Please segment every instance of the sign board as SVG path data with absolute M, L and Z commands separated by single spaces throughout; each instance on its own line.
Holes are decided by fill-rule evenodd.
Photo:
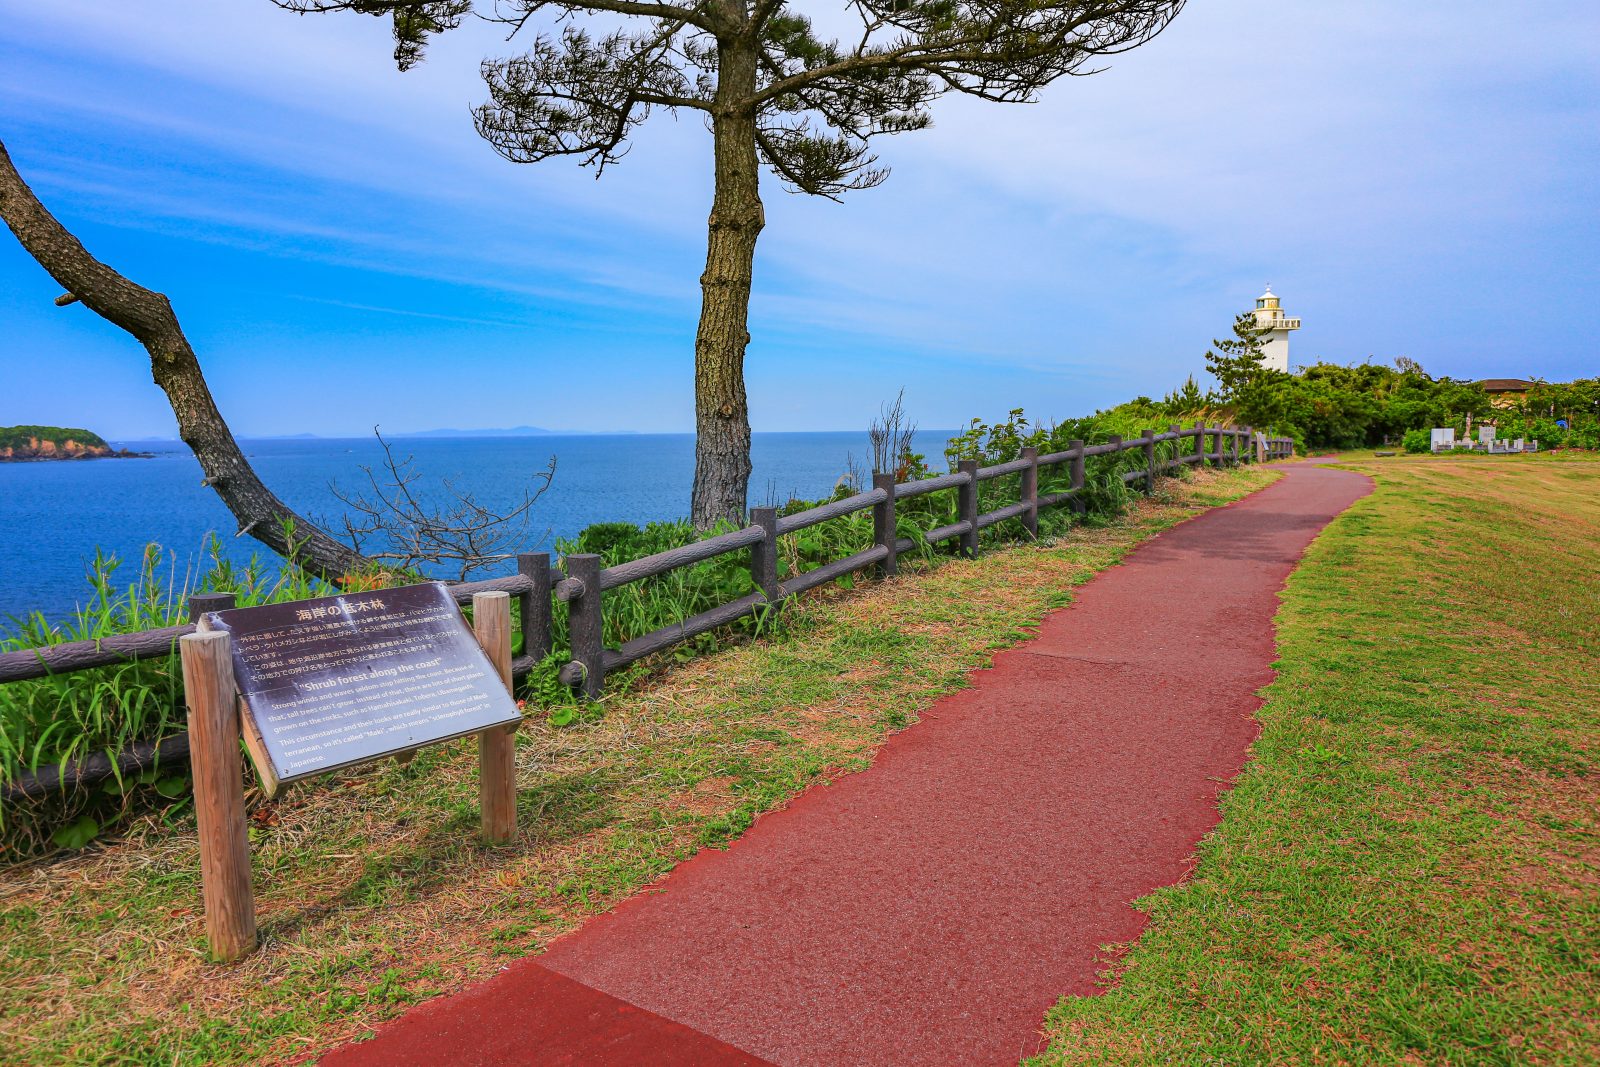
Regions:
M 1491 426 L 1480 426 L 1478 433 L 1480 443 L 1486 446 L 1492 446 L 1496 439 L 1496 428 Z
M 1453 428 L 1432 428 L 1431 433 L 1431 450 L 1435 452 L 1453 449 L 1455 445 L 1455 432 Z
M 229 633 L 235 677 L 244 702 L 242 714 L 246 742 L 271 795 L 278 782 L 293 781 L 441 741 L 520 721 L 520 712 L 443 583 L 426 584 L 210 613 L 206 617 L 207 628 Z

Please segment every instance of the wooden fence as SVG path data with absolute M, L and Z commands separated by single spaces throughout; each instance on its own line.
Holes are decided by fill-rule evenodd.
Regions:
M 1070 503 L 1081 508 L 1090 457 L 1142 452 L 1143 464 L 1120 474 L 1122 482 L 1152 492 L 1161 476 L 1189 464 L 1226 466 L 1291 457 L 1292 440 L 1255 436 L 1250 429 L 1196 425 L 1093 445 L 1073 440 L 1064 451 L 1041 455 L 1027 447 L 1017 460 L 985 467 L 963 460 L 954 473 L 898 484 L 891 475 L 875 473 L 871 490 L 783 517 L 773 508 L 754 508 L 747 527 L 608 568 L 595 554 L 570 554 L 555 568 L 546 552 L 519 555 L 517 575 L 451 585 L 457 604 L 468 604 L 477 593 L 504 592 L 519 599 L 523 652 L 512 663 L 513 678 L 520 678 L 552 652 L 552 597 L 567 604 L 571 660 L 561 668 L 560 679 L 591 700 L 600 694 L 607 673 L 821 585 L 869 569 L 881 576 L 895 575 L 898 556 L 920 547 L 916 539 L 897 536 L 896 502 L 932 492 L 956 491 L 958 520 L 920 535 L 926 546 L 955 540 L 962 556 L 977 556 L 980 530 L 1014 518 L 1035 535 L 1040 510 Z M 742 550 L 748 551 L 751 576 L 757 591 L 611 648 L 603 645 L 603 592 Z M 178 639 L 197 630 L 190 624 L 0 654 L 0 684 L 175 655 Z M 160 742 L 138 744 L 113 757 L 104 754 L 22 775 L 5 786 L 6 801 L 38 796 L 188 757 L 188 737 L 179 733 Z M 778 537 L 867 509 L 873 510 L 874 544 L 869 548 L 782 581 L 778 579 Z M 1008 475 L 1020 475 L 1017 502 L 980 514 L 978 485 Z M 234 607 L 234 594 L 199 594 L 190 598 L 190 618 Z M 1067 488 L 1040 495 L 1040 471 L 1066 464 L 1069 474 Z

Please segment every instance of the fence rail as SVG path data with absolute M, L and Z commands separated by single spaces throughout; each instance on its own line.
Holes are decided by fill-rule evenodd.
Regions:
M 808 590 L 868 569 L 884 577 L 896 573 L 899 555 L 958 539 L 957 552 L 975 558 L 980 530 L 1017 518 L 1035 535 L 1040 511 L 1069 503 L 1081 511 L 1089 457 L 1143 452 L 1144 465 L 1121 473 L 1121 482 L 1152 492 L 1161 476 L 1186 465 L 1209 462 L 1222 467 L 1291 457 L 1293 441 L 1253 434 L 1251 429 L 1195 425 L 1092 445 L 1074 440 L 1066 450 L 1043 455 L 1028 447 L 1018 459 L 985 467 L 964 460 L 953 473 L 897 484 L 890 475 L 875 475 L 873 489 L 783 517 L 773 508 L 752 508 L 750 526 L 608 568 L 594 554 L 572 554 L 554 568 L 546 552 L 519 555 L 518 574 L 449 586 L 457 604 L 469 604 L 475 593 L 503 591 L 519 599 L 524 653 L 513 661 L 512 676 L 522 678 L 551 651 L 552 597 L 568 605 L 571 658 L 558 675 L 588 698 L 599 697 L 607 673 L 704 633 L 772 607 Z M 749 551 L 754 592 L 608 649 L 604 644 L 603 595 L 606 591 L 740 551 Z M 180 638 L 197 630 L 190 624 L 0 654 L 0 684 L 173 656 Z M 868 509 L 873 511 L 874 544 L 870 548 L 778 581 L 778 537 Z M 110 777 L 114 768 L 141 769 L 158 759 L 186 759 L 187 740 L 178 734 L 159 742 L 139 745 L 113 758 L 104 754 L 22 775 L 4 788 L 8 802 Z M 953 488 L 957 493 L 958 521 L 924 532 L 920 539 L 899 536 L 894 515 L 897 502 Z M 1010 475 L 1020 475 L 1019 500 L 987 512 L 978 512 L 978 484 Z M 190 617 L 235 606 L 233 594 L 201 594 L 190 598 Z M 1037 492 L 1040 472 L 1066 464 L 1069 487 L 1042 495 Z M 1195 445 L 1158 458 L 1158 445 L 1187 440 Z

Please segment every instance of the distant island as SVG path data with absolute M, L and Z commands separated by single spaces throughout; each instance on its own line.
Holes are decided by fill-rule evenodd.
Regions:
M 390 436 L 400 438 L 421 438 L 438 437 L 442 438 L 548 436 L 559 432 L 537 427 L 524 425 L 511 428 L 487 429 L 463 429 L 449 428 L 397 433 Z
M 100 458 L 126 458 L 145 457 L 150 454 L 114 449 L 100 436 L 84 429 L 34 425 L 0 427 L 0 460 L 11 462 Z
M 524 425 L 510 428 L 483 428 L 473 429 L 443 428 L 417 431 L 383 432 L 384 437 L 393 440 L 427 438 L 459 438 L 464 439 L 563 436 L 603 436 L 634 435 L 638 431 L 626 430 L 554 430 Z M 326 435 L 302 432 L 292 434 L 240 435 L 239 440 L 268 441 L 329 440 L 351 440 L 359 438 L 341 435 Z M 161 438 L 146 438 L 145 440 L 166 440 Z
M 469 439 L 638 436 L 639 430 L 553 430 L 529 426 L 471 429 L 445 428 L 417 431 L 383 432 L 383 437 L 390 441 L 423 439 Z M 340 442 L 372 440 L 371 434 L 321 434 L 302 432 L 277 434 L 241 433 L 235 438 L 240 442 Z M 121 439 L 133 445 L 181 445 L 182 441 L 170 436 L 146 436 Z M 686 436 L 688 431 L 678 431 Z M 75 433 L 84 431 L 61 431 Z

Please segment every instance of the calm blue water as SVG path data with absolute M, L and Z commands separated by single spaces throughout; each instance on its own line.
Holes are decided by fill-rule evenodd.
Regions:
M 183 569 L 197 557 L 208 532 L 219 531 L 229 553 L 241 562 L 266 550 L 250 539 L 232 537 L 237 525 L 211 490 L 202 487 L 199 465 L 181 442 L 130 445 L 157 454 L 149 459 L 0 464 L 0 621 L 35 609 L 62 618 L 86 595 L 85 571 L 98 546 L 127 560 L 119 574 L 130 580 L 146 543 L 158 543 Z M 535 527 L 545 546 L 598 521 L 624 520 L 639 523 L 685 516 L 694 472 L 692 435 L 607 435 L 522 438 L 414 439 L 394 442 L 397 453 L 414 455 L 424 488 L 435 488 L 444 477 L 490 506 L 507 507 L 554 454 L 558 465 L 553 485 L 536 506 Z M 374 438 L 242 442 L 264 482 L 300 513 L 326 520 L 342 513 L 329 482 L 351 491 L 362 484 L 361 464 L 381 465 L 381 451 Z M 766 503 L 772 490 L 779 499 L 827 496 L 846 469 L 846 454 L 870 458 L 865 433 L 756 433 L 753 446 L 752 504 Z M 937 454 L 947 435 L 930 431 L 918 436 L 927 451 Z

